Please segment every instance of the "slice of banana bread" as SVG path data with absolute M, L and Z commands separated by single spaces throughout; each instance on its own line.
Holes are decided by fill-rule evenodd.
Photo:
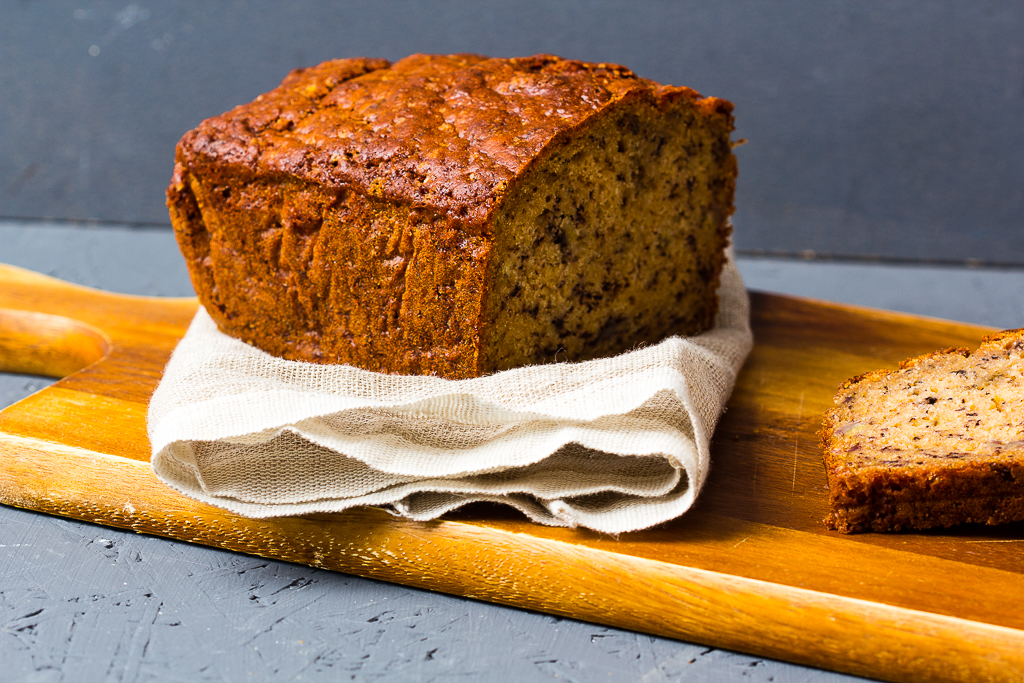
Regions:
M 717 308 L 716 292 L 730 229 L 737 164 L 731 150 L 732 104 L 683 87 L 661 86 L 617 65 L 584 63 L 547 55 L 495 60 L 476 55 L 415 55 L 394 63 L 371 59 L 337 60 L 291 73 L 278 88 L 201 125 L 181 138 L 168 197 L 170 216 L 199 298 L 222 331 L 287 359 L 350 364 L 376 371 L 464 378 L 527 364 L 598 357 L 677 334 L 694 334 L 711 327 Z
M 844 533 L 944 527 L 967 522 L 995 524 L 1024 519 L 1024 329 L 1002 332 L 985 338 L 978 350 L 949 349 L 903 361 L 900 370 L 871 372 L 843 383 L 835 398 L 835 406 L 826 413 L 821 434 L 831 507 L 826 526 Z

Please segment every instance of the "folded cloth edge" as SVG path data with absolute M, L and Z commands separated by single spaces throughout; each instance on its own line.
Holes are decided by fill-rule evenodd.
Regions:
M 692 378 L 681 372 L 668 383 L 663 373 L 656 385 L 673 392 L 689 418 L 693 442 L 688 454 L 663 453 L 673 465 L 686 473 L 680 480 L 685 489 L 665 500 L 639 501 L 648 514 L 629 514 L 603 517 L 565 500 L 539 501 L 529 505 L 518 499 L 480 494 L 456 496 L 436 506 L 433 513 L 416 512 L 405 500 L 376 496 L 345 500 L 329 499 L 273 505 L 253 504 L 206 493 L 199 469 L 176 444 L 185 446 L 205 431 L 193 429 L 220 399 L 216 397 L 163 410 L 155 420 L 151 411 L 149 427 L 153 449 L 152 468 L 160 480 L 189 496 L 248 517 L 261 518 L 346 510 L 357 505 L 378 504 L 415 519 L 428 519 L 475 500 L 495 500 L 514 506 L 535 521 L 547 524 L 574 526 L 578 524 L 609 533 L 645 528 L 682 514 L 693 503 L 705 480 L 709 464 L 709 439 L 744 359 L 753 344 L 749 324 L 749 299 L 730 255 L 722 275 L 720 314 L 715 329 L 688 339 L 672 338 L 654 346 L 622 355 L 642 354 L 664 344 L 677 347 L 677 353 L 703 357 L 703 363 L 712 365 L 724 385 L 709 389 L 718 395 L 715 407 L 698 405 L 691 391 Z M 493 403 L 494 414 L 510 420 L 551 420 L 553 416 Z M 375 407 L 416 412 L 436 403 L 436 397 L 395 405 L 377 403 Z M 612 358 L 573 364 L 558 364 L 558 376 L 574 372 L 582 365 L 606 363 Z M 421 377 L 439 387 L 490 380 L 495 375 L 477 380 L 450 381 Z M 228 346 L 244 345 L 247 355 L 264 353 L 215 331 Z M 616 416 L 642 407 L 619 404 Z M 163 381 L 150 404 L 161 406 Z M 529 375 L 533 369 L 521 368 L 507 372 Z M 172 371 L 179 350 L 167 365 Z M 206 435 L 216 438 L 231 438 L 223 433 Z M 273 359 L 275 363 L 292 364 L 296 362 Z M 347 372 L 367 373 L 351 367 Z M 321 414 L 331 413 L 321 405 Z M 205 311 L 198 312 L 197 319 L 201 319 Z M 538 366 L 543 370 L 553 366 Z

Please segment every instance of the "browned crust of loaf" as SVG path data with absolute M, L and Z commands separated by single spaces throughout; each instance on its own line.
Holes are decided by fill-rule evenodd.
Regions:
M 173 178 L 167 192 L 170 215 L 199 298 L 222 330 L 279 356 L 302 361 L 351 363 L 371 370 L 461 378 L 482 375 L 480 348 L 483 303 L 492 284 L 488 280 L 494 216 L 501 202 L 530 169 L 582 128 L 622 108 L 644 103 L 660 108 L 686 106 L 705 119 L 718 118 L 732 131 L 732 104 L 685 87 L 661 86 L 614 64 L 592 64 L 545 55 L 514 59 L 492 59 L 478 55 L 414 55 L 393 64 L 381 59 L 342 59 L 294 71 L 276 89 L 222 115 L 206 120 L 179 141 Z M 437 281 L 453 268 L 443 261 L 456 257 L 470 277 L 459 288 L 416 302 L 426 330 L 438 330 L 419 341 L 421 352 L 409 353 L 407 338 L 394 343 L 363 331 L 374 325 L 355 320 L 349 345 L 325 355 L 314 319 L 318 302 L 271 296 L 252 285 L 252 274 L 215 272 L 209 249 L 209 236 L 192 184 L 198 176 L 226 190 L 243 185 L 257 194 L 260 181 L 289 183 L 310 196 L 310 205 L 341 207 L 366 222 L 365 238 L 385 239 L 370 223 L 386 221 L 388 212 L 420 215 L 425 228 L 414 235 L 392 235 L 397 250 L 419 248 L 425 243 L 438 252 Z M 720 154 L 731 172 L 712 209 L 726 245 L 735 184 L 735 160 L 725 139 Z M 387 292 L 394 277 L 375 264 L 349 263 L 352 289 Z M 347 254 L 306 254 L 302 243 L 285 243 L 271 257 L 309 263 L 315 257 L 342 266 Z M 245 317 L 222 300 L 226 289 L 244 293 Z M 363 307 L 396 317 L 395 303 L 384 297 Z M 706 307 L 705 328 L 713 322 L 717 299 L 712 296 Z M 297 341 L 282 342 L 284 327 L 294 327 Z M 361 358 L 356 350 L 374 345 L 374 359 Z M 325 288 L 321 282 L 306 282 L 307 289 Z M 288 277 L 311 277 L 297 268 Z M 320 227 L 307 220 L 311 233 Z M 285 281 L 283 292 L 296 289 Z M 707 275 L 716 283 L 719 271 Z
M 732 103 L 718 98 L 702 96 L 688 87 L 664 86 L 638 76 L 620 65 L 588 63 L 547 55 L 499 60 L 471 54 L 443 55 L 414 55 L 391 64 L 386 60 L 361 58 L 336 60 L 291 72 L 279 87 L 220 116 L 205 120 L 178 143 L 176 160 L 184 172 L 211 164 L 243 173 L 290 176 L 328 187 L 344 187 L 387 200 L 441 212 L 465 230 L 486 230 L 494 206 L 524 172 L 542 159 L 544 150 L 555 147 L 598 114 L 617 104 L 646 100 L 662 108 L 685 100 L 706 116 L 731 117 Z
M 983 347 L 992 347 L 998 345 L 1002 342 L 1007 340 L 1014 341 L 1024 338 L 1024 328 L 1017 328 L 1015 329 L 1004 330 L 984 337 L 978 350 L 981 351 Z
M 851 469 L 841 460 L 842 451 L 836 430 L 851 420 L 848 400 L 858 388 L 896 375 L 899 371 L 877 370 L 854 377 L 841 383 L 834 399 L 834 406 L 825 413 L 820 438 L 829 490 L 830 511 L 824 521 L 827 528 L 843 533 L 948 527 L 965 523 L 980 523 L 992 525 L 1024 520 L 1024 456 L 1005 462 L 969 462 L 930 467 L 876 467 Z M 904 360 L 899 369 L 908 369 L 953 353 L 969 358 L 1001 350 L 1008 344 L 1024 340 L 1024 327 L 996 333 L 985 337 L 974 353 L 963 347 L 952 347 Z

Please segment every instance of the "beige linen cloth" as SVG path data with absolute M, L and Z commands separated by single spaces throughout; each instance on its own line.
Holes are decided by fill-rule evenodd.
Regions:
M 339 511 L 362 505 L 380 506 L 415 520 L 429 520 L 471 501 L 492 501 L 514 506 L 536 522 L 616 533 L 646 528 L 679 516 L 692 505 L 709 471 L 709 439 L 752 342 L 748 297 L 731 257 L 722 275 L 717 327 L 694 338 L 674 338 L 612 358 L 520 368 L 470 380 L 380 374 L 340 365 L 319 365 L 278 359 L 221 333 L 202 307 L 174 353 L 149 407 L 149 435 L 153 446 L 152 467 L 160 480 L 191 497 L 254 519 Z

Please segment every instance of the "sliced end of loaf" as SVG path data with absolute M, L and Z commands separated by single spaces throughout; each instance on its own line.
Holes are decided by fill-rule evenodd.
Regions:
M 903 361 L 900 370 L 872 372 L 844 383 L 826 416 L 821 434 L 832 510 L 825 524 L 842 532 L 942 527 L 968 522 L 993 524 L 1024 519 L 1024 332 L 1019 330 L 988 337 L 973 354 L 964 349 L 948 349 Z
M 659 105 L 652 101 L 615 108 L 536 164 L 512 190 L 495 218 L 489 296 L 485 311 L 482 367 L 487 371 L 559 360 L 582 360 L 616 353 L 675 334 L 693 335 L 711 327 L 717 310 L 717 286 L 729 235 L 736 170 L 730 142 L 731 117 L 723 112 L 707 115 L 688 101 Z

